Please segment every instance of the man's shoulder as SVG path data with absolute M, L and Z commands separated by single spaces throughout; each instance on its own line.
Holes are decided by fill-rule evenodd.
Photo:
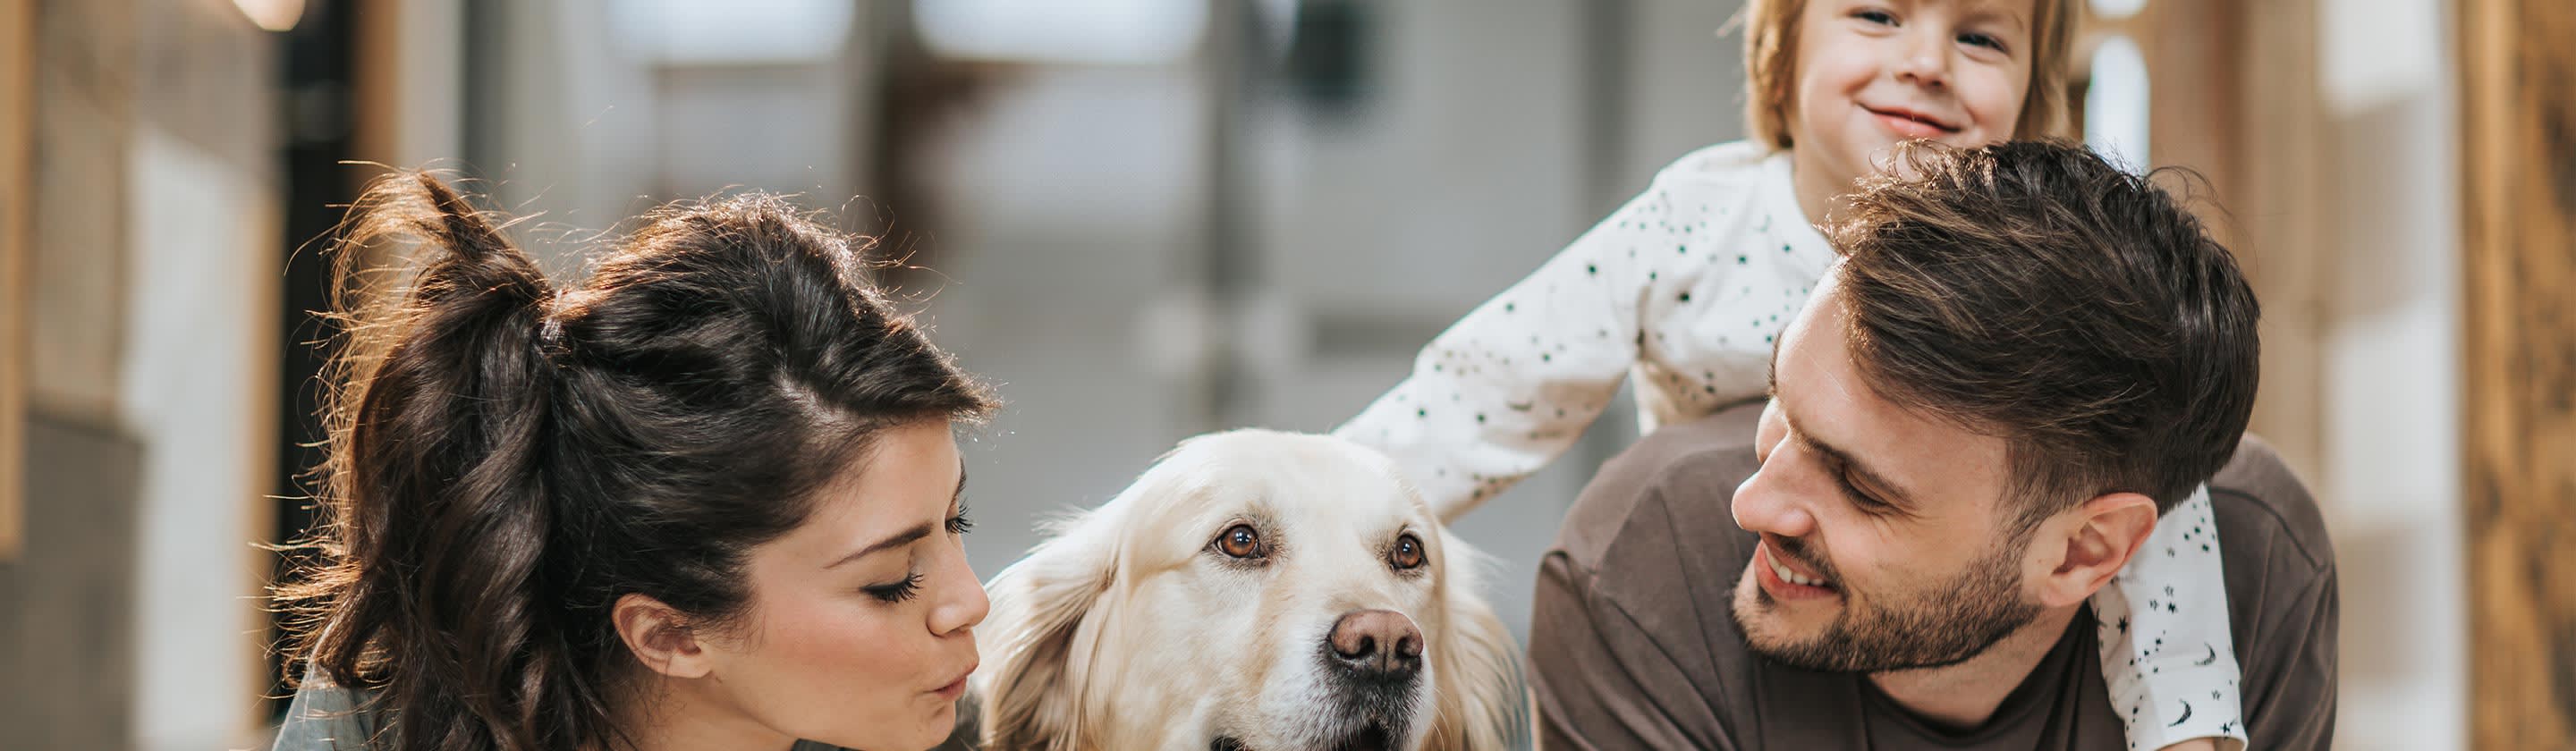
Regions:
M 2233 554 L 2262 558 L 2273 573 L 2316 576 L 2332 571 L 2335 558 L 2323 515 L 2310 491 L 2268 443 L 2250 433 L 2242 438 L 2233 457 L 2208 483 L 2223 545 Z M 2230 559 L 2231 568 L 2242 562 Z

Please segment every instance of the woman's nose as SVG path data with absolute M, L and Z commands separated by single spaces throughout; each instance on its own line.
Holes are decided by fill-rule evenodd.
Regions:
M 943 588 L 950 592 L 931 609 L 928 626 L 934 634 L 944 636 L 962 632 L 978 624 L 989 614 L 990 599 L 960 550 L 955 551 L 955 575 L 951 580 L 957 585 Z

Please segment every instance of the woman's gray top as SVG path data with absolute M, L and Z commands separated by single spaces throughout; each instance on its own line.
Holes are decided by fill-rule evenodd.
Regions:
M 272 751 L 368 751 L 371 747 L 368 741 L 382 725 L 377 712 L 360 710 L 371 692 L 344 688 L 315 673 L 308 672 L 280 726 Z M 971 751 L 974 747 L 969 741 L 976 726 L 974 701 L 968 700 L 959 703 L 957 730 L 948 741 L 932 751 Z M 798 741 L 787 751 L 851 751 L 819 742 Z

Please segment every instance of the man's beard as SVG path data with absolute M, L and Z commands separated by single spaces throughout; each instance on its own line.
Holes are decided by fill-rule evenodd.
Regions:
M 1853 608 L 1850 590 L 1843 590 L 1845 609 L 1819 635 L 1790 643 L 1764 643 L 1750 622 L 1743 592 L 1731 600 L 1730 614 L 1751 651 L 1777 662 L 1804 669 L 1835 672 L 1877 672 L 1944 667 L 1971 659 L 2036 618 L 2042 608 L 2021 595 L 2013 552 L 2023 546 L 2009 541 L 1979 559 L 1950 581 L 1892 599 L 1881 596 L 1865 614 Z M 1753 610 L 1759 614 L 1777 606 L 1770 595 L 1757 585 L 1752 588 Z M 1829 570 L 1819 570 L 1839 585 L 1849 584 Z

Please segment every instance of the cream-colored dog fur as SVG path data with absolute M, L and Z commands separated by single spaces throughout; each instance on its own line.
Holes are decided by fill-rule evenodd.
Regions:
M 1125 751 L 1327 751 L 1366 748 L 1455 750 L 1498 751 L 1527 738 L 1528 718 L 1515 641 L 1479 593 L 1480 555 L 1451 536 L 1381 453 L 1331 437 L 1244 429 L 1186 440 L 1110 502 L 1049 527 L 1054 536 L 990 581 L 991 613 L 978 630 L 984 661 L 970 683 L 981 704 L 984 748 Z M 1395 610 L 1420 628 L 1419 671 L 1402 701 L 1361 702 L 1356 696 L 1388 697 L 1390 689 L 1356 690 L 1329 663 L 1327 637 L 1342 615 L 1360 610 Z M 1257 565 L 1229 555 L 1217 539 L 1236 524 L 1252 525 L 1269 552 Z M 1390 563 L 1398 539 L 1408 532 L 1421 541 L 1424 563 L 1411 571 Z

